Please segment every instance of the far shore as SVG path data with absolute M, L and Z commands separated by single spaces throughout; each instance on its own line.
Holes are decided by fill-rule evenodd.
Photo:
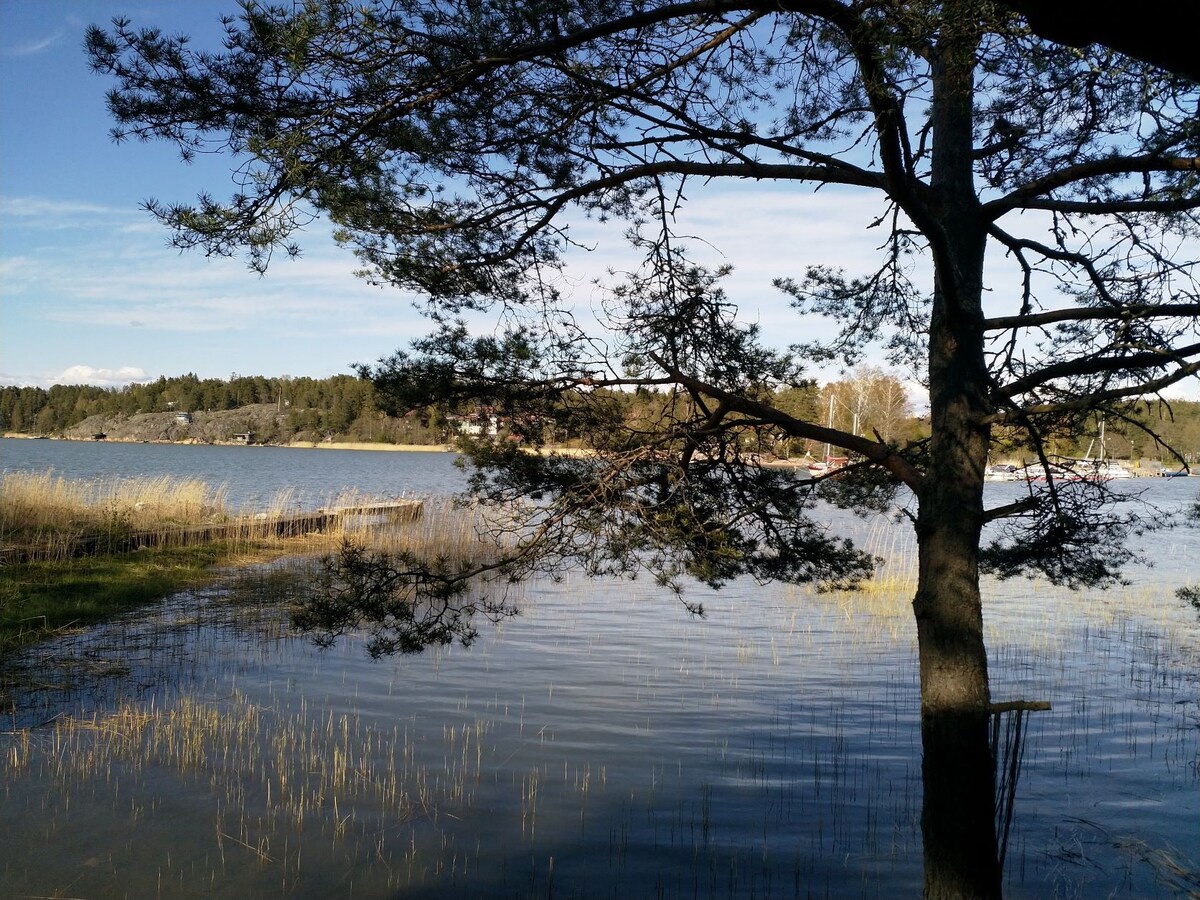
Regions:
M 186 440 L 180 441 L 146 440 L 112 437 L 105 437 L 100 443 L 138 443 L 241 447 L 274 447 L 290 449 L 343 450 L 397 452 L 459 452 L 452 444 L 394 444 L 379 442 L 363 442 L 295 441 L 284 444 L 246 444 L 228 441 L 207 442 Z M 773 468 L 805 468 L 810 460 L 799 458 L 785 459 L 767 455 L 756 458 L 761 466 Z M 1118 460 L 1135 477 L 1150 477 L 1158 475 L 1163 471 L 1161 463 L 1153 462 L 1148 466 L 1143 466 L 1142 461 Z M 593 456 L 596 452 L 590 448 L 567 447 L 543 447 L 536 451 L 543 455 L 553 455 L 578 458 Z M 28 440 L 48 439 L 81 443 L 92 443 L 91 439 L 8 432 L 3 432 L 0 437 L 11 439 Z
M 125 438 L 107 437 L 100 441 L 86 438 L 75 438 L 21 433 L 5 432 L 0 437 L 21 440 L 40 440 L 44 439 L 80 443 L 140 443 L 202 446 L 253 447 L 279 447 L 293 449 L 314 449 L 431 452 L 452 452 L 456 449 L 452 445 L 444 444 L 421 445 L 417 444 L 396 444 L 368 442 L 320 442 L 298 441 L 285 444 L 248 444 L 230 441 L 208 442 L 185 440 L 181 441 L 141 440 Z
M 207 442 L 186 440 L 180 441 L 147 440 L 113 437 L 106 437 L 99 442 L 92 439 L 5 432 L 1 436 L 5 438 L 27 440 L 49 439 L 79 443 L 141 443 L 204 446 L 253 447 L 275 447 L 297 449 L 422 452 L 457 452 L 457 447 L 449 444 L 393 444 L 378 442 L 327 442 L 295 441 L 284 444 L 248 444 L 227 441 Z M 579 458 L 595 455 L 595 451 L 589 448 L 567 447 L 542 447 L 537 451 L 542 455 L 554 455 Z M 764 465 L 780 467 L 803 466 L 803 460 L 770 458 L 762 460 Z
M 435 452 L 452 452 L 456 449 L 452 445 L 440 444 L 427 445 L 411 444 L 395 444 L 368 442 L 301 442 L 273 445 L 264 445 L 301 449 L 348 450 L 373 451 Z
M 400 452 L 457 452 L 457 448 L 450 444 L 395 444 L 379 442 L 363 442 L 295 441 L 284 444 L 247 444 L 239 442 L 223 441 L 208 442 L 187 440 L 177 441 L 147 440 L 113 437 L 106 437 L 99 442 L 92 439 L 5 432 L 0 437 L 21 440 L 52 440 L 79 443 L 137 443 L 204 446 L 243 447 L 273 447 L 291 449 L 340 450 Z M 559 447 L 555 448 L 543 448 L 540 452 L 544 455 L 553 454 L 576 457 L 592 455 L 593 451 L 581 448 Z

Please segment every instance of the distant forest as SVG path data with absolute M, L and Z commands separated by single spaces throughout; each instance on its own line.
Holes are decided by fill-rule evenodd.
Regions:
M 230 379 L 202 378 L 190 374 L 115 389 L 80 385 L 55 385 L 48 389 L 32 387 L 0 387 L 0 431 L 54 436 L 94 415 L 114 417 L 160 412 L 215 412 L 259 404 L 274 404 L 282 411 L 276 433 L 257 434 L 259 441 L 283 444 L 295 440 L 332 440 L 425 444 L 445 443 L 449 436 L 447 422 L 419 414 L 398 418 L 386 416 L 377 408 L 372 382 L 346 374 L 323 379 L 232 375 Z
M 55 436 L 93 416 L 128 417 L 143 413 L 184 412 L 218 412 L 269 403 L 279 410 L 273 432 L 255 434 L 261 442 L 334 441 L 429 445 L 451 443 L 466 423 L 481 421 L 480 410 L 464 409 L 448 416 L 429 408 L 396 418 L 381 411 L 372 382 L 347 374 L 323 379 L 232 375 L 229 379 L 202 378 L 189 374 L 116 389 L 82 385 L 55 385 L 48 389 L 33 387 L 0 387 L 0 432 Z M 787 389 L 774 394 L 774 405 L 790 414 L 868 434 L 874 431 L 900 443 L 927 435 L 927 421 L 912 412 L 901 381 L 878 370 L 864 368 L 837 382 Z M 1193 462 L 1200 461 L 1200 402 L 1176 401 L 1170 404 L 1155 402 L 1145 404 L 1137 417 Z M 1107 421 L 1105 455 L 1125 459 L 1172 459 L 1154 440 L 1130 423 Z M 1052 441 L 1052 452 L 1068 456 L 1099 455 L 1095 429 L 1091 433 L 1063 434 Z M 643 391 L 620 397 L 626 416 L 654 421 L 654 407 L 663 400 Z M 1028 451 L 1006 447 L 1003 432 L 997 432 L 994 459 L 1029 457 Z M 822 455 L 822 447 L 790 445 L 769 448 L 783 456 Z M 587 444 L 586 435 L 555 435 L 560 443 Z

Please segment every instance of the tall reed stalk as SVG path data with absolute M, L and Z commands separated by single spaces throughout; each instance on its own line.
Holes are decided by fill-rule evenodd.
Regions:
M 68 479 L 49 470 L 39 473 L 17 472 L 0 476 L 0 546 L 21 548 L 27 558 L 56 559 L 66 558 L 81 540 L 95 541 L 102 549 L 106 543 L 114 546 L 131 533 L 165 530 L 193 524 L 222 522 L 231 519 L 224 484 L 214 490 L 202 481 L 164 476 L 145 478 L 110 478 L 84 481 Z

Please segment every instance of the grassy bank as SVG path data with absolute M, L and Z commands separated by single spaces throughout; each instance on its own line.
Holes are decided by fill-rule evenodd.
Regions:
M 36 641 L 66 628 L 89 625 L 126 610 L 215 580 L 218 567 L 256 562 L 291 553 L 320 552 L 337 536 L 326 535 L 319 540 L 265 536 L 260 517 L 237 518 L 227 507 L 224 488 L 212 488 L 197 480 L 163 478 L 74 481 L 47 473 L 9 473 L 0 480 L 0 546 L 5 562 L 0 568 L 0 651 Z M 214 526 L 223 523 L 234 525 L 219 540 L 161 541 L 160 545 L 129 552 L 112 552 L 126 545 L 131 534 L 195 534 L 195 526 Z M 272 504 L 276 512 L 286 509 L 287 497 L 280 497 Z
M 49 473 L 11 473 L 0 480 L 0 650 L 37 641 L 62 629 L 91 625 L 115 614 L 216 579 L 220 566 L 243 566 L 279 557 L 336 554 L 344 544 L 459 567 L 495 559 L 497 540 L 511 539 L 510 523 L 485 517 L 478 508 L 457 506 L 449 498 L 381 501 L 352 494 L 341 496 L 325 511 L 297 512 L 289 497 L 277 497 L 265 514 L 233 514 L 225 504 L 225 491 L 191 480 L 156 479 L 73 481 Z
M 219 567 L 263 559 L 283 551 L 278 548 L 261 548 L 257 554 L 243 546 L 217 543 L 185 547 L 168 547 L 111 556 L 98 556 L 62 561 L 41 561 L 5 566 L 0 572 L 0 654 L 71 628 L 87 626 L 186 589 L 208 584 L 217 577 Z

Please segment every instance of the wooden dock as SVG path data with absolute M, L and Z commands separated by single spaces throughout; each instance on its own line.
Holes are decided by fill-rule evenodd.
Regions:
M 261 514 L 241 517 L 224 522 L 167 528 L 116 535 L 89 535 L 72 542 L 69 548 L 58 548 L 59 553 L 79 557 L 130 552 L 147 548 L 190 545 L 228 540 L 251 540 L 267 538 L 288 538 L 325 532 L 360 519 L 363 525 L 394 524 L 418 520 L 423 514 L 423 502 L 419 500 L 398 500 L 347 505 L 278 516 Z M 34 547 L 0 548 L 0 564 L 22 563 L 49 555 L 45 549 Z

